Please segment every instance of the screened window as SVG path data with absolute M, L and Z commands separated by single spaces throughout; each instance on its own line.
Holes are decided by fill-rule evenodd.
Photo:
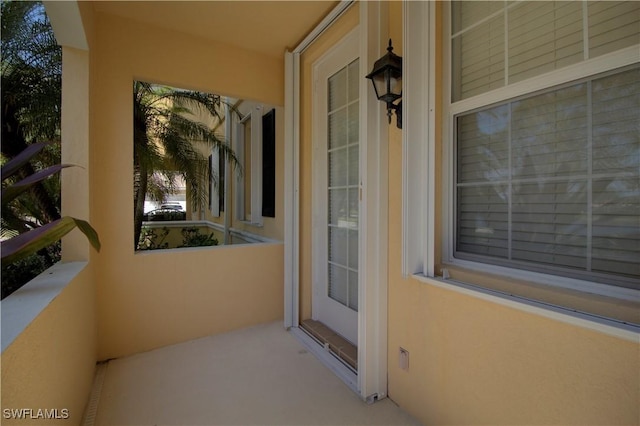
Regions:
M 599 72 L 550 87 L 532 87 L 531 92 L 509 98 L 508 86 L 542 74 L 560 72 L 567 66 L 637 45 L 640 40 L 640 2 L 454 2 L 451 11 L 451 87 L 455 152 L 455 257 L 640 289 L 640 67 L 635 64 Z M 474 96 L 480 98 L 498 88 L 508 95 L 496 103 L 495 96 L 483 107 L 477 101 L 469 111 L 455 103 Z

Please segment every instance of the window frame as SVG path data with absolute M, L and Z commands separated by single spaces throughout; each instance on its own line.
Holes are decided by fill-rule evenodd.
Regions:
M 265 218 L 272 219 L 276 218 L 277 202 L 277 172 L 276 168 L 277 158 L 277 132 L 276 107 L 263 104 L 257 104 L 250 102 L 251 107 L 245 115 L 238 117 L 234 115 L 230 125 L 232 144 L 235 153 L 242 168 L 242 173 L 236 176 L 233 186 L 233 203 L 234 219 L 242 223 L 256 227 L 263 227 Z M 245 146 L 245 130 L 248 121 L 250 122 L 251 138 L 249 142 L 250 148 L 250 167 L 249 182 L 246 181 Z M 250 219 L 247 219 L 245 200 L 246 183 L 250 190 Z
M 243 169 L 242 174 L 237 177 L 234 193 L 235 199 L 235 215 L 237 220 L 250 225 L 259 227 L 263 226 L 262 207 L 262 117 L 263 105 L 257 105 L 241 119 L 236 122 L 234 129 L 235 151 Z M 245 123 L 251 119 L 251 173 L 250 177 L 251 199 L 251 205 L 250 220 L 246 219 L 245 205 L 244 200 L 245 176 L 246 174 L 244 160 L 244 129 Z
M 455 257 L 455 240 L 457 223 L 456 196 L 456 133 L 455 120 L 456 116 L 489 106 L 506 102 L 516 98 L 547 90 L 631 65 L 640 62 L 640 50 L 637 45 L 609 53 L 495 89 L 456 102 L 452 102 L 452 60 L 451 3 L 444 5 L 443 18 L 442 50 L 442 105 L 444 110 L 442 124 L 443 182 L 443 235 L 442 262 L 445 269 L 450 266 L 532 283 L 570 289 L 628 300 L 640 300 L 640 291 L 635 289 L 536 271 Z M 442 275 L 447 276 L 449 272 L 445 270 Z
M 220 155 L 220 149 L 213 147 L 209 156 L 209 169 L 210 173 L 209 188 L 209 209 L 213 217 L 221 217 L 224 211 L 225 195 L 225 164 L 224 155 Z

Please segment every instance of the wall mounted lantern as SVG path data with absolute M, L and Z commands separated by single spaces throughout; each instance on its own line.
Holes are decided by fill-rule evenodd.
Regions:
M 395 110 L 397 121 L 397 127 L 402 129 L 402 100 L 397 104 L 392 103 L 402 97 L 402 58 L 393 53 L 392 42 L 390 38 L 386 54 L 375 62 L 373 69 L 366 77 L 372 81 L 377 98 L 387 104 L 387 114 L 391 124 L 392 111 Z

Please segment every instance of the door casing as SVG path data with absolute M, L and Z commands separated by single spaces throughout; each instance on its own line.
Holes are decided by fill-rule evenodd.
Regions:
M 358 337 L 358 361 L 357 392 L 361 398 L 370 401 L 387 397 L 387 292 L 388 168 L 388 127 L 384 105 L 377 100 L 368 80 L 363 77 L 369 72 L 368 68 L 385 52 L 388 44 L 388 2 L 358 2 L 359 11 L 360 53 L 361 94 L 360 105 L 360 141 L 368 141 L 361 144 L 360 153 L 363 199 L 366 203 L 360 213 L 361 228 L 365 231 L 360 235 L 361 257 L 366 263 L 367 268 L 360 268 L 360 280 L 364 283 L 359 288 Z M 284 326 L 295 331 L 299 325 L 300 265 L 299 251 L 300 243 L 300 137 L 301 54 L 355 2 L 340 2 L 332 12 L 291 52 L 285 53 L 285 283 L 285 301 Z
M 327 234 L 328 210 L 327 184 L 328 180 L 328 160 L 327 149 L 329 135 L 327 129 L 328 88 L 327 79 L 358 58 L 359 50 L 359 29 L 355 28 L 314 63 L 312 79 L 314 83 L 312 119 L 313 170 L 312 179 L 313 204 L 312 225 L 312 314 L 313 319 L 319 320 L 357 346 L 358 339 L 358 313 L 328 297 L 327 249 L 329 243 Z M 362 193 L 361 179 L 358 175 L 359 192 Z M 362 214 L 362 202 L 359 202 L 359 214 Z M 358 220 L 358 235 L 361 235 L 360 222 Z M 359 261 L 358 269 L 367 266 Z M 360 288 L 360 274 L 358 274 L 358 288 Z M 358 242 L 358 255 L 361 248 Z M 358 169 L 362 168 L 359 162 Z

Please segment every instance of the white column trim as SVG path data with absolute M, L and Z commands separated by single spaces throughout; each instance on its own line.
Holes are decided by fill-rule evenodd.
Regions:
M 358 387 L 362 398 L 370 402 L 387 397 L 387 330 L 388 202 L 388 125 L 384 105 L 378 101 L 368 79 L 362 78 L 360 82 L 360 134 L 362 206 L 360 217 L 361 226 L 360 249 L 362 263 L 359 274 L 358 375 Z M 360 73 L 363 77 L 368 73 L 376 60 L 385 53 L 388 41 L 388 2 L 360 2 Z
M 405 278 L 414 273 L 419 273 L 429 276 L 434 276 L 435 212 L 435 126 L 435 2 L 403 2 L 403 109 L 403 113 L 402 205 L 402 273 Z
M 298 168 L 299 156 L 297 150 L 299 142 L 298 138 L 299 132 L 299 93 L 298 82 L 300 53 L 285 52 L 285 103 L 284 111 L 285 133 L 284 160 L 284 190 L 285 198 L 284 202 L 285 218 L 284 241 L 284 327 L 288 329 L 298 325 L 299 321 L 298 256 L 298 208 L 299 204 L 298 195 Z

